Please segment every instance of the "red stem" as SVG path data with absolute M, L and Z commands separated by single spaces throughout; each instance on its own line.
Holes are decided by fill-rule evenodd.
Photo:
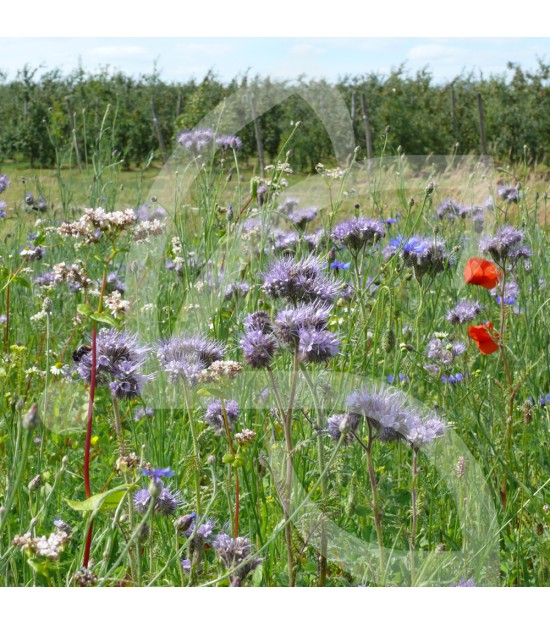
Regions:
M 86 498 L 91 498 L 90 473 L 90 459 L 92 432 L 93 411 L 96 383 L 96 349 L 97 345 L 96 336 L 96 324 L 94 321 L 92 326 L 91 353 L 91 371 L 87 420 L 87 425 L 85 446 L 84 459 L 84 479 Z M 83 566 L 87 569 L 89 561 L 91 546 L 93 527 L 93 521 L 89 527 L 86 539 L 85 549 L 84 553 Z

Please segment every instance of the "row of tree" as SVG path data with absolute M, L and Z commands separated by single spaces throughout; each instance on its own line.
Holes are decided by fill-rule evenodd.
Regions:
M 262 97 L 285 84 L 265 78 L 243 76 L 226 83 L 209 72 L 202 81 L 171 83 L 163 82 L 158 73 L 136 77 L 105 70 L 90 74 L 81 68 L 68 75 L 56 70 L 43 73 L 26 65 L 11 81 L 0 71 L 0 161 L 12 160 L 28 162 L 32 166 L 51 166 L 63 154 L 69 154 L 75 166 L 90 162 L 101 133 L 109 132 L 112 146 L 128 166 L 140 165 L 152 158 L 167 158 L 179 131 L 193 127 L 218 104 L 244 87 L 261 109 Z M 375 156 L 385 150 L 394 153 L 399 145 L 409 155 L 487 152 L 498 160 L 513 162 L 527 158 L 530 163 L 550 165 L 550 66 L 539 60 L 537 69 L 530 72 L 510 63 L 511 76 L 495 75 L 485 78 L 463 73 L 447 84 L 437 83 L 427 69 L 411 75 L 401 67 L 386 76 L 372 73 L 359 76 L 344 76 L 334 84 L 344 99 L 353 118 L 356 143 Z M 275 159 L 296 121 L 302 121 L 302 128 L 292 136 L 293 164 L 297 169 L 310 172 L 318 161 L 332 162 L 333 150 L 323 125 L 301 97 L 294 95 L 261 116 L 257 125 L 249 123 L 239 133 L 244 142 L 243 157 L 257 157 L 258 133 L 267 159 Z M 303 77 L 297 83 L 321 94 L 329 84 Z M 251 105 L 243 100 L 243 107 Z

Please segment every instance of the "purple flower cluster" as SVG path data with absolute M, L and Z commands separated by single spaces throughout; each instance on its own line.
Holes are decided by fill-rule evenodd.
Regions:
M 337 354 L 339 349 L 339 339 L 327 329 L 328 316 L 330 311 L 329 307 L 317 304 L 308 304 L 280 311 L 276 316 L 274 323 L 275 333 L 281 342 L 292 349 L 296 349 L 300 360 L 305 364 L 324 362 Z
M 511 203 L 517 203 L 521 197 L 521 193 L 515 186 L 507 185 L 500 185 L 497 190 L 499 197 L 504 201 Z
M 357 415 L 346 414 L 337 414 L 332 416 L 327 419 L 327 432 L 330 437 L 335 443 L 339 442 L 343 434 L 344 436 L 344 444 L 350 444 L 354 439 L 353 435 L 360 423 L 360 417 Z
M 520 258 L 527 259 L 532 255 L 529 248 L 522 244 L 524 239 L 524 235 L 522 231 L 511 226 L 504 226 L 498 230 L 495 236 L 486 238 L 481 241 L 479 247 L 481 253 L 486 254 L 490 254 L 495 261 L 502 264 L 508 260 L 515 264 Z
M 6 190 L 10 183 L 10 180 L 7 175 L 3 174 L 0 174 L 0 193 L 2 193 Z
M 478 302 L 466 300 L 459 300 L 453 309 L 448 312 L 446 317 L 449 322 L 454 325 L 459 324 L 463 324 L 472 320 L 481 312 L 481 307 Z
M 251 545 L 249 539 L 245 537 L 237 537 L 233 538 L 223 533 L 218 535 L 216 539 L 212 544 L 218 556 L 228 571 L 230 580 L 231 586 L 241 586 L 243 581 L 249 573 L 256 569 L 263 560 L 262 558 L 251 556 Z
M 418 449 L 428 444 L 437 438 L 444 435 L 445 429 L 444 423 L 435 417 L 424 419 L 416 408 L 410 405 L 405 394 L 398 390 L 379 388 L 373 388 L 354 392 L 347 398 L 348 414 L 365 418 L 367 422 L 377 433 L 382 440 L 406 440 L 413 448 Z
M 5 201 L 1 200 L 0 201 L 0 219 L 6 217 L 6 213 L 5 209 L 7 208 L 7 204 Z
M 497 304 L 501 304 L 503 298 L 504 296 L 504 305 L 511 305 L 515 303 L 519 295 L 519 287 L 516 281 L 511 280 L 511 281 L 504 283 L 504 295 L 502 292 L 502 288 L 498 286 L 490 291 L 491 295 L 493 295 Z
M 211 145 L 214 137 L 214 133 L 212 129 L 202 128 L 197 128 L 195 129 L 183 131 L 178 138 L 178 142 L 181 147 L 190 152 L 196 154 L 202 152 Z
M 168 373 L 171 381 L 175 383 L 180 379 L 192 385 L 196 383 L 198 374 L 210 366 L 214 361 L 221 360 L 224 354 L 223 347 L 218 343 L 202 336 L 191 337 L 183 336 L 174 336 L 167 340 L 162 341 L 157 351 L 157 357 L 163 370 Z
M 263 288 L 268 296 L 274 298 L 285 298 L 289 300 L 295 305 L 300 302 L 312 302 L 316 301 L 331 302 L 335 300 L 341 288 L 341 284 L 323 273 L 323 263 L 316 257 L 310 256 L 300 260 L 296 260 L 289 256 L 285 256 L 280 260 L 275 261 L 265 274 Z
M 437 215 L 439 219 L 448 219 L 453 220 L 459 217 L 465 217 L 464 207 L 454 199 L 445 199 L 437 208 Z
M 461 342 L 452 343 L 438 338 L 433 338 L 428 342 L 427 352 L 427 356 L 433 361 L 442 366 L 447 367 L 451 366 L 454 362 L 456 358 L 466 351 L 466 346 Z
M 306 227 L 308 223 L 309 223 L 315 219 L 318 213 L 318 207 L 306 207 L 299 209 L 295 209 L 291 211 L 288 215 L 288 217 L 293 224 L 298 228 L 302 230 Z
M 227 418 L 228 426 L 232 429 L 239 415 L 239 408 L 238 403 L 234 400 L 223 401 L 219 399 L 213 399 L 208 404 L 204 415 L 204 419 L 209 426 L 215 431 L 216 435 L 222 435 L 226 432 L 224 416 Z
M 337 245 L 341 245 L 355 251 L 359 251 L 368 243 L 374 243 L 385 236 L 385 230 L 383 222 L 361 216 L 339 223 L 334 227 L 331 235 L 332 239 Z
M 178 492 L 173 492 L 166 487 L 162 487 L 154 505 L 154 512 L 164 516 L 170 516 L 174 514 L 181 503 L 181 499 Z M 149 508 L 152 496 L 148 489 L 143 488 L 137 491 L 134 495 L 133 499 L 134 507 L 140 515 L 144 515 Z
M 450 256 L 445 250 L 445 243 L 438 239 L 413 236 L 403 243 L 399 239 L 398 244 L 402 243 L 401 254 L 404 264 L 413 268 L 416 278 L 420 280 L 424 274 L 436 274 L 442 272 L 450 266 L 452 260 Z
M 215 140 L 216 145 L 219 149 L 226 150 L 240 150 L 243 146 L 243 142 L 238 136 L 225 134 L 217 136 Z
M 141 369 L 144 365 L 149 349 L 138 344 L 136 335 L 132 335 L 124 331 L 120 332 L 112 328 L 99 330 L 96 341 L 96 385 L 109 387 L 113 396 L 122 399 L 130 399 L 140 396 L 144 383 L 153 376 L 141 374 Z M 79 357 L 77 368 L 79 377 L 89 383 L 91 379 L 92 365 L 92 353 L 88 351 Z

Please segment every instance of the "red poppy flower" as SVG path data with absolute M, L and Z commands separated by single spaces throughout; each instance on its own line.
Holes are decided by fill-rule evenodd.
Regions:
M 498 284 L 501 273 L 496 267 L 495 264 L 485 259 L 479 258 L 470 258 L 467 262 L 464 271 L 464 276 L 466 283 L 470 284 L 479 285 L 487 289 L 493 289 Z
M 470 337 L 477 345 L 481 353 L 487 355 L 493 353 L 499 349 L 499 344 L 494 340 L 499 338 L 499 335 L 493 331 L 493 324 L 489 322 L 489 323 L 477 326 L 470 326 L 468 329 L 468 333 Z

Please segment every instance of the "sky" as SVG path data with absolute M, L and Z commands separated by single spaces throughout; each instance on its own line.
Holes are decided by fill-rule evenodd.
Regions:
M 550 38 L 407 38 L 204 38 L 131 38 L 117 37 L 74 38 L 53 37 L 49 38 L 0 38 L 0 70 L 6 71 L 11 79 L 25 64 L 46 69 L 60 68 L 66 73 L 77 67 L 80 61 L 87 71 L 107 66 L 135 75 L 152 72 L 155 63 L 164 81 L 185 81 L 193 77 L 200 80 L 210 69 L 225 81 L 245 73 L 291 79 L 303 74 L 309 77 L 322 77 L 332 80 L 344 75 L 374 72 L 386 74 L 402 63 L 412 72 L 428 66 L 438 82 L 453 78 L 464 70 L 473 70 L 478 74 L 505 73 L 508 60 L 517 63 L 526 69 L 536 68 L 538 57 L 550 63 Z

